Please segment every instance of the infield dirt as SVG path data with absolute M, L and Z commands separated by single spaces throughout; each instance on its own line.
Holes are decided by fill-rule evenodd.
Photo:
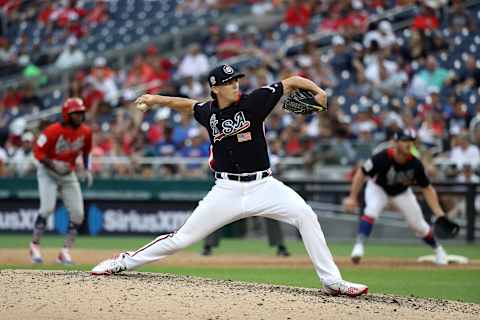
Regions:
M 355 299 L 329 296 L 321 290 L 271 285 L 263 285 L 152 273 L 129 272 L 114 276 L 92 276 L 87 272 L 73 271 L 7 270 L 1 270 L 0 275 L 0 319 L 106 319 L 110 320 L 125 319 L 263 319 L 267 320 L 290 319 L 377 319 L 480 319 L 480 305 L 443 300 L 413 298 L 388 295 L 371 294 Z M 180 252 L 157 263 L 170 266 L 265 266 L 311 268 L 311 262 L 307 257 L 294 256 L 287 259 L 267 256 L 221 256 L 204 257 L 189 252 Z M 414 260 L 370 259 L 359 267 L 374 267 L 433 268 L 428 264 L 418 264 Z M 112 255 L 113 251 L 74 250 L 73 256 L 78 264 L 94 264 Z M 0 253 L 0 264 L 24 265 L 29 263 L 27 250 L 3 249 Z M 46 248 L 43 252 L 46 264 L 53 263 L 58 251 Z M 448 266 L 448 268 L 479 268 L 480 263 L 475 261 L 467 266 Z M 339 266 L 352 264 L 346 259 L 336 259 Z
M 114 276 L 92 276 L 87 272 L 74 271 L 2 270 L 0 274 L 0 319 L 112 319 L 276 319 L 378 319 L 478 319 L 480 315 L 480 305 L 440 300 L 423 299 L 373 294 L 354 299 L 328 296 L 322 290 L 241 283 L 161 274 L 130 272 Z
M 216 255 L 205 257 L 195 253 L 182 251 L 166 258 L 153 263 L 166 266 L 207 266 L 222 267 L 274 267 L 297 268 L 313 268 L 311 261 L 307 256 L 292 256 L 287 258 L 261 255 Z M 374 267 L 385 268 L 429 269 L 438 268 L 430 263 L 418 263 L 415 259 L 395 258 L 380 258 L 370 257 L 355 267 L 358 268 L 370 268 Z M 106 250 L 96 250 L 74 249 L 72 252 L 72 257 L 77 264 L 96 264 L 119 253 L 118 251 Z M 2 249 L 0 252 L 0 264 L 13 265 L 26 265 L 30 264 L 28 249 Z M 47 248 L 42 250 L 42 254 L 46 264 L 54 264 L 58 253 L 58 249 Z M 450 269 L 480 269 L 480 261 L 476 260 L 465 265 L 459 264 L 453 264 L 443 267 Z M 352 266 L 352 264 L 349 257 L 335 257 L 335 261 L 339 267 Z

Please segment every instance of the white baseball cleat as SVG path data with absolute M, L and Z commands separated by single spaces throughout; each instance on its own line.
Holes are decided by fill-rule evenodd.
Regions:
M 58 258 L 57 256 L 56 262 L 59 264 L 70 265 L 74 264 L 73 260 L 72 259 L 68 248 L 62 248 L 59 253 Z
M 448 256 L 446 252 L 442 246 L 438 246 L 434 251 L 435 251 L 435 264 L 438 265 L 448 265 Z
M 339 281 L 339 282 L 325 286 L 325 288 L 330 295 L 335 295 L 333 296 L 341 295 L 345 295 L 351 297 L 356 297 L 368 293 L 368 286 L 361 284 L 354 283 L 343 280 Z
M 110 275 L 119 273 L 128 269 L 127 268 L 124 258 L 129 253 L 120 253 L 119 255 L 114 257 L 110 259 L 105 260 L 101 262 L 92 269 L 91 274 L 94 275 Z
M 351 259 L 354 264 L 356 264 L 360 263 L 360 261 L 364 254 L 364 245 L 361 243 L 356 243 L 353 248 L 351 255 Z
M 32 263 L 37 264 L 41 264 L 43 263 L 42 254 L 41 256 L 40 246 L 31 242 L 30 244 L 30 248 L 29 253 L 30 251 L 30 256 Z

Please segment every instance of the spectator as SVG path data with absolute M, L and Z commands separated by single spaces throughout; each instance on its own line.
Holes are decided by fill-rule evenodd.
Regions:
M 55 63 L 55 66 L 60 69 L 66 69 L 79 66 L 84 63 L 86 58 L 84 53 L 78 48 L 77 43 L 78 42 L 74 37 L 69 37 L 67 41 L 67 45 L 64 51 L 60 54 Z
M 371 111 L 368 107 L 364 106 L 361 106 L 356 117 L 354 122 L 352 123 L 351 128 L 353 134 L 358 137 L 360 133 L 360 131 L 367 131 L 372 132 L 376 130 L 377 129 L 377 125 L 375 121 L 373 120 L 372 116 Z
M 219 25 L 217 24 L 211 24 L 208 28 L 208 34 L 202 43 L 202 45 L 204 49 L 205 54 L 209 57 L 215 56 L 217 53 L 217 49 L 222 40 L 221 30 Z
M 190 77 L 185 78 L 183 83 L 180 88 L 180 94 L 187 97 L 198 100 L 202 100 L 205 96 L 204 89 L 202 85 L 198 80 L 193 78 L 193 77 L 188 76 Z
M 309 2 L 305 3 L 302 1 L 294 0 L 290 0 L 289 5 L 287 9 L 284 17 L 284 21 L 289 27 L 293 28 L 298 27 L 303 28 L 307 27 L 310 21 L 311 13 L 311 6 Z
M 15 50 L 10 44 L 8 38 L 0 36 L 0 74 L 5 75 L 12 74 L 18 72 L 20 68 L 17 63 L 17 58 Z
M 464 66 L 459 73 L 458 77 L 458 81 L 460 86 L 460 90 L 465 91 L 463 92 L 468 92 L 475 89 L 480 87 L 480 69 L 477 65 L 476 57 L 470 54 L 467 54 Z
M 22 113 L 35 113 L 43 109 L 44 109 L 44 104 L 42 100 L 36 92 L 33 85 L 31 84 L 26 84 L 23 88 L 22 90 L 23 94 L 20 101 L 21 108 Z
M 440 113 L 445 119 L 451 112 L 451 107 L 445 103 L 440 100 L 440 90 L 436 87 L 430 87 L 428 90 L 429 94 L 426 98 L 424 103 L 420 104 L 417 109 L 416 115 L 421 119 L 425 119 L 426 115 L 434 111 Z
M 175 156 L 177 151 L 175 143 L 173 139 L 173 128 L 170 126 L 164 126 L 163 136 L 158 143 L 154 145 L 154 155 L 158 157 L 171 157 Z M 179 169 L 177 164 L 169 163 L 161 166 L 160 169 L 160 174 L 163 176 L 172 176 L 177 174 Z
M 362 1 L 352 1 L 345 13 L 346 17 L 344 18 L 343 29 L 343 34 L 350 39 L 360 40 L 365 32 L 367 31 L 368 23 L 368 14 L 363 5 Z
M 153 146 L 160 142 L 164 138 L 163 135 L 166 127 L 168 123 L 168 119 L 170 115 L 170 109 L 166 108 L 164 109 L 159 109 L 155 114 L 153 123 L 151 123 L 147 131 L 146 137 L 149 145 Z
M 134 59 L 134 60 L 128 72 L 127 78 L 124 82 L 124 89 L 140 86 L 147 84 L 150 80 L 154 78 L 155 72 L 153 66 L 145 62 L 143 58 L 138 54 Z
M 424 99 L 428 93 L 430 88 L 434 87 L 441 91 L 444 86 L 449 80 L 450 76 L 449 71 L 439 66 L 435 57 L 431 55 L 429 55 L 426 60 L 425 64 L 425 68 L 416 73 L 413 78 L 409 90 L 409 92 L 413 95 L 418 98 Z
M 202 75 L 208 72 L 210 68 L 206 55 L 201 52 L 199 44 L 194 44 L 190 46 L 189 51 L 184 57 L 180 63 L 177 72 L 178 76 L 183 77 L 191 77 L 197 79 Z
M 188 139 L 185 146 L 180 150 L 181 156 L 187 158 L 208 158 L 209 154 L 210 147 L 210 143 L 206 140 L 204 138 L 199 128 L 194 127 L 188 130 Z M 200 177 L 205 175 L 205 173 L 208 169 L 208 162 L 203 161 L 200 163 L 193 164 L 189 164 L 180 167 L 180 171 L 182 174 L 182 176 L 193 177 Z
M 107 21 L 109 18 L 107 4 L 107 2 L 99 1 L 100 2 L 95 1 L 95 6 L 91 11 L 87 13 L 86 20 L 89 24 L 97 25 Z
M 332 65 L 333 70 L 337 75 L 341 75 L 343 71 L 348 71 L 350 75 L 354 73 L 353 59 L 353 55 L 347 48 L 344 37 L 337 35 L 332 38 L 333 50 L 333 56 L 330 62 L 331 67 Z
M 396 41 L 397 40 L 395 34 L 393 33 L 393 29 L 391 24 L 388 20 L 384 20 L 379 23 L 379 34 L 378 41 L 381 48 L 387 48 L 392 46 Z
M 87 79 L 93 86 L 94 90 L 101 92 L 105 101 L 114 107 L 118 105 L 120 96 L 120 91 L 116 83 L 113 71 L 106 66 L 106 59 L 103 57 L 97 57 L 94 63 L 95 65 Z
M 431 31 L 439 27 L 440 23 L 437 17 L 433 8 L 428 5 L 428 2 L 424 2 L 421 6 L 420 12 L 414 19 L 412 24 L 412 28 L 423 31 L 427 31 L 427 30 Z
M 476 28 L 473 18 L 471 14 L 468 10 L 464 8 L 463 0 L 453 0 L 452 11 L 448 18 L 448 24 L 449 30 L 453 33 L 460 33 L 464 29 L 470 32 L 475 32 Z
M 188 134 L 189 130 L 195 126 L 192 115 L 191 115 L 184 113 L 179 114 L 180 120 L 178 123 L 174 128 L 173 135 L 173 140 L 177 148 L 180 149 L 184 146 L 184 144 L 188 138 Z
M 27 131 L 22 134 L 21 139 L 21 144 L 20 148 L 16 149 L 14 153 L 11 155 L 12 167 L 14 173 L 15 171 L 15 175 L 22 176 L 33 174 L 35 171 L 35 160 L 33 154 L 33 148 L 34 136 L 32 132 Z
M 451 111 L 446 117 L 446 128 L 447 132 L 461 132 L 466 131 L 469 127 L 472 117 L 469 113 L 467 107 L 463 101 L 457 98 L 454 103 Z
M 449 159 L 455 164 L 457 169 L 461 169 L 466 164 L 467 164 L 474 168 L 478 167 L 480 163 L 480 151 L 478 147 L 470 143 L 469 138 L 468 132 L 462 130 L 454 139 L 454 145 L 452 149 L 449 154 Z
M 403 84 L 407 82 L 407 76 L 403 70 L 399 70 L 397 63 L 388 59 L 388 51 L 384 49 L 370 59 L 365 71 L 365 76 L 373 85 L 374 93 L 374 97 L 378 99 L 384 94 L 392 95 L 402 88 Z
M 1 103 L 5 109 L 10 109 L 17 108 L 20 106 L 23 95 L 22 95 L 21 91 L 14 87 L 9 87 L 11 88 L 7 88 L 6 92 L 2 99 Z
M 217 49 L 217 57 L 221 59 L 227 59 L 232 57 L 238 55 L 243 52 L 245 46 L 244 42 L 239 33 L 239 26 L 234 23 L 229 23 L 225 29 L 226 32 L 225 39 L 218 44 Z
M 355 145 L 355 160 L 359 161 L 360 160 L 366 160 L 371 156 L 375 146 L 378 144 L 374 139 L 374 133 L 371 126 L 363 124 L 360 124 L 358 128 L 358 134 L 357 139 Z
M 425 114 L 424 120 L 421 123 L 418 133 L 419 140 L 427 147 L 433 147 L 440 146 L 441 144 L 444 133 L 444 127 L 441 122 L 435 122 L 434 120 L 435 118 L 433 112 L 429 112 Z M 438 115 L 438 111 L 434 113 Z

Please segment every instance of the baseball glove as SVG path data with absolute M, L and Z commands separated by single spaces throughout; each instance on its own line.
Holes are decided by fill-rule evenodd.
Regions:
M 453 238 L 457 236 L 460 230 L 460 226 L 454 222 L 450 221 L 448 218 L 444 217 L 439 217 L 435 222 L 433 227 L 434 233 L 438 238 L 443 239 L 449 239 Z
M 326 105 L 322 106 L 314 98 L 315 94 L 310 91 L 301 89 L 293 92 L 288 96 L 285 99 L 283 103 L 283 109 L 289 112 L 297 114 L 310 114 L 314 112 L 322 112 L 328 109 Z

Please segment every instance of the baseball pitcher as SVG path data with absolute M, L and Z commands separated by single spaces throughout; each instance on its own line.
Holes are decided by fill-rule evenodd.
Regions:
M 89 188 L 94 180 L 90 170 L 90 153 L 92 146 L 92 131 L 84 122 L 86 109 L 81 98 L 68 98 L 62 106 L 62 114 L 63 122 L 57 122 L 47 127 L 37 138 L 34 148 L 34 156 L 38 162 L 37 171 L 37 176 L 40 200 L 40 208 L 34 226 L 32 242 L 30 244 L 30 256 L 33 263 L 42 263 L 43 261 L 40 249 L 40 241 L 45 229 L 47 217 L 54 212 L 57 196 L 59 194 L 70 215 L 70 221 L 64 245 L 57 258 L 57 262 L 63 264 L 73 264 L 70 252 L 76 237 L 78 227 L 82 224 L 84 217 L 83 199 L 79 182 L 75 170 L 77 157 L 82 153 L 86 184 Z
M 196 242 L 225 225 L 240 219 L 252 216 L 260 216 L 288 223 L 298 228 L 318 276 L 329 293 L 338 295 L 357 296 L 367 293 L 369 287 L 343 280 L 327 245 L 316 215 L 308 204 L 293 190 L 272 176 L 266 140 L 264 133 L 264 121 L 283 95 L 302 89 L 312 91 L 313 95 L 300 95 L 294 109 L 303 112 L 313 103 L 302 104 L 303 100 L 326 106 L 326 93 L 310 80 L 296 76 L 290 77 L 280 82 L 259 88 L 248 94 L 241 94 L 239 88 L 239 78 L 245 77 L 229 65 L 221 65 L 210 72 L 208 79 L 213 99 L 205 102 L 185 98 L 153 95 L 144 95 L 137 99 L 137 105 L 140 110 L 146 111 L 156 105 L 168 107 L 180 112 L 190 113 L 208 132 L 212 147 L 210 166 L 215 172 L 215 185 L 201 201 L 183 226 L 175 233 L 163 235 L 134 252 L 125 252 L 114 258 L 103 261 L 91 270 L 93 275 L 106 275 L 136 268 L 144 264 L 166 257 Z

